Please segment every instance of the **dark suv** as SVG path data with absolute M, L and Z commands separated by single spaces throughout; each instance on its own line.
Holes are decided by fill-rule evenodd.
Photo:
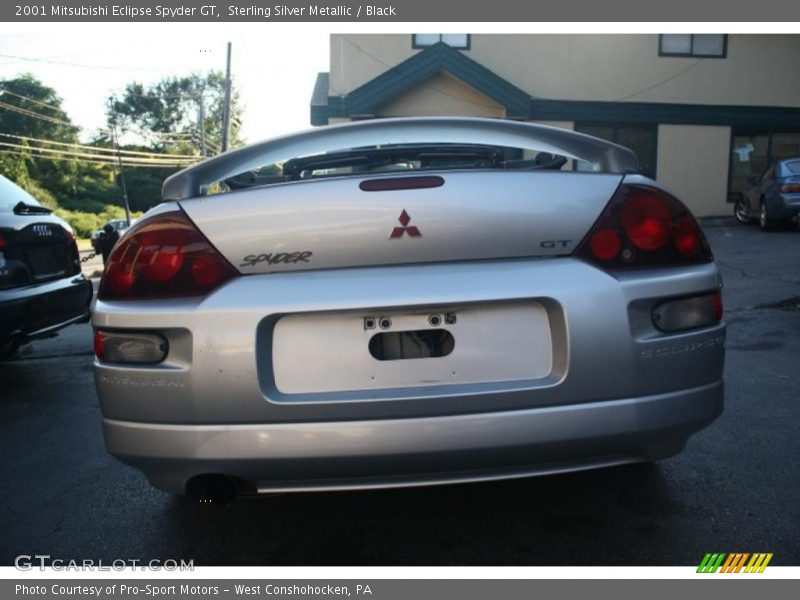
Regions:
M 21 345 L 37 338 L 50 337 L 57 331 L 73 323 L 88 320 L 93 285 L 82 275 L 76 240 L 69 225 L 8 179 L 0 175 L 0 359 L 12 356 Z

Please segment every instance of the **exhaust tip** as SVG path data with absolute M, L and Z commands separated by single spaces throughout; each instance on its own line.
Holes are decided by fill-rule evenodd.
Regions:
M 238 486 L 236 481 L 230 477 L 218 474 L 209 474 L 193 477 L 186 485 L 186 494 L 200 504 L 210 504 L 225 505 L 234 501 L 238 494 Z

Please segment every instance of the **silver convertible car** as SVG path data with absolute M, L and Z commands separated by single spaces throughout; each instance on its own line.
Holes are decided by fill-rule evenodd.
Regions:
M 284 136 L 213 157 L 170 177 L 163 186 L 163 200 L 123 236 L 111 255 L 93 309 L 96 382 L 101 402 L 106 446 L 112 455 L 144 472 L 156 488 L 211 500 L 256 493 L 354 489 L 465 482 L 548 474 L 660 459 L 680 452 L 690 435 L 711 423 L 723 410 L 724 333 L 720 277 L 704 235 L 686 207 L 662 185 L 639 174 L 636 156 L 626 148 L 570 131 L 512 121 L 458 118 L 418 118 L 363 121 Z

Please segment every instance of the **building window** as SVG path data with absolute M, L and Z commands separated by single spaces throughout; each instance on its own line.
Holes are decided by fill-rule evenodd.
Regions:
M 459 49 L 470 49 L 470 34 L 413 34 L 413 48 L 424 48 L 432 46 L 437 43 L 442 42 L 449 46 Z
M 752 131 L 737 129 L 732 132 L 731 149 L 731 160 L 729 174 L 728 202 L 734 203 L 758 181 L 776 161 L 800 155 L 800 132 L 784 132 Z
M 657 141 L 657 125 L 618 125 L 575 123 L 575 131 L 603 139 L 629 148 L 637 155 L 641 173 L 654 179 L 656 175 Z M 575 170 L 584 171 L 593 169 L 592 165 L 583 161 L 575 161 Z
M 723 34 L 661 34 L 659 40 L 659 56 L 679 56 L 694 57 L 725 58 L 727 51 L 727 36 Z

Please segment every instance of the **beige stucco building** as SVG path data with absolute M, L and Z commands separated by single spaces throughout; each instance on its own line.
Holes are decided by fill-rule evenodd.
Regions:
M 637 152 L 643 172 L 672 187 L 699 216 L 730 214 L 732 203 L 752 177 L 758 177 L 773 159 L 800 155 L 800 79 L 795 74 L 800 55 L 800 35 L 653 35 L 333 34 L 330 39 L 330 72 L 319 74 L 311 102 L 311 123 L 316 125 L 368 118 L 426 115 L 468 115 L 532 121 L 581 131 L 626 145 Z

